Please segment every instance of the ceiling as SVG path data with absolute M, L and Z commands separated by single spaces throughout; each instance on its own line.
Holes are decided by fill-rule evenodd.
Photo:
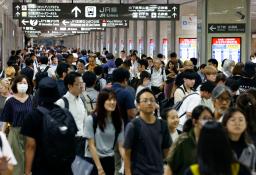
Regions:
M 73 3 L 121 3 L 143 3 L 152 4 L 156 3 L 161 4 L 161 3 L 166 4 L 167 2 L 171 4 L 172 3 L 183 4 L 191 2 L 198 1 L 196 0 L 37 0 L 37 2 L 42 3 L 47 3 L 45 2 L 52 3 L 70 3 L 73 1 Z M 12 10 L 8 10 L 11 9 L 12 9 L 12 2 L 24 2 L 22 1 L 28 2 L 32 2 L 32 0 L 0 0 L 0 6 L 4 8 L 9 15 L 12 16 Z M 251 9 L 252 29 L 252 33 L 256 33 L 256 0 L 251 0 Z

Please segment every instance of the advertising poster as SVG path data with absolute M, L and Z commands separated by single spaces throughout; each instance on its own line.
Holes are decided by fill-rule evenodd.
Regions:
M 168 39 L 166 38 L 165 37 L 162 41 L 162 52 L 166 59 L 167 57 L 168 59 Z
M 129 49 L 130 50 L 134 49 L 133 48 L 133 44 L 132 40 L 130 40 L 128 41 Z
M 241 38 L 237 37 L 238 38 L 212 38 L 212 58 L 215 58 L 220 63 L 225 59 L 230 59 L 236 62 L 240 62 L 241 56 Z
M 143 50 L 143 42 L 141 37 L 139 40 L 139 52 L 138 50 L 139 54 L 139 57 L 141 57 Z
M 154 54 L 154 50 L 155 44 L 154 46 L 154 41 L 155 40 L 151 39 L 149 41 L 149 56 L 153 58 Z
M 120 49 L 123 50 L 124 50 L 124 40 L 121 40 L 120 45 Z
M 197 58 L 197 39 L 195 38 L 179 38 L 179 48 L 180 58 L 183 62 L 184 61 L 194 57 L 195 58 Z

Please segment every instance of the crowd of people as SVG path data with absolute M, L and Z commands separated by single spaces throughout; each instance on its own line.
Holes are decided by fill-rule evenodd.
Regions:
M 11 52 L 6 68 L 1 71 L 0 88 L 0 119 L 1 123 L 0 142 L 0 174 L 27 175 L 66 175 L 77 174 L 78 168 L 72 168 L 75 164 L 78 157 L 88 164 L 81 167 L 83 171 L 88 170 L 90 175 L 146 175 L 242 175 L 256 174 L 256 65 L 254 61 L 256 54 L 246 63 L 236 63 L 229 59 L 225 59 L 220 63 L 214 59 L 209 59 L 207 63 L 199 65 L 196 57 L 181 61 L 175 52 L 171 53 L 167 59 L 162 53 L 153 58 L 147 57 L 144 53 L 139 57 L 137 50 L 132 50 L 128 53 L 122 50 L 118 59 L 104 48 L 102 52 L 91 52 L 90 50 L 70 49 L 63 47 L 34 47 Z

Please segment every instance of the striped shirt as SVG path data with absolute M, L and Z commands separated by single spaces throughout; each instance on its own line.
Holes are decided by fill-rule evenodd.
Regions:
M 22 126 L 25 115 L 31 111 L 32 111 L 32 98 L 28 97 L 28 99 L 23 103 L 13 97 L 10 97 L 6 102 L 3 110 L 0 116 L 0 121 L 7 122 L 8 122 L 14 127 L 20 127 Z

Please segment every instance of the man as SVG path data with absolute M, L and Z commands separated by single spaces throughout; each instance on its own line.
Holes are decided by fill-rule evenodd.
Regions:
M 150 71 L 151 75 L 151 81 L 152 85 L 151 87 L 154 94 L 154 95 L 158 94 L 163 91 L 165 85 L 165 81 L 167 80 L 165 71 L 163 67 L 162 66 L 161 60 L 157 58 L 154 58 L 153 61 L 153 68 L 152 66 Z
M 192 116 L 192 112 L 195 107 L 199 105 L 203 105 L 209 107 L 213 112 L 214 110 L 213 104 L 211 98 L 212 92 L 215 86 L 212 82 L 207 81 L 207 82 L 202 83 L 200 87 L 200 93 L 195 92 L 190 94 L 185 97 L 178 111 L 178 115 L 180 119 L 179 125 L 178 126 L 178 130 L 182 131 L 183 130 L 183 126 L 187 120 L 189 118 Z
M 131 63 L 130 72 L 131 78 L 136 78 L 137 76 L 138 70 L 137 66 L 138 68 L 137 55 L 136 53 L 132 53 L 130 56 L 131 60 L 130 59 Z
M 88 71 L 84 73 L 82 77 L 86 87 L 85 91 L 81 94 L 84 96 L 86 103 L 86 107 L 88 114 L 91 114 L 95 108 L 96 107 L 96 103 L 97 97 L 99 92 L 96 90 L 94 88 L 97 78 L 95 73 L 93 72 Z
M 215 87 L 212 92 L 212 99 L 215 110 L 214 108 L 214 114 L 216 121 L 222 122 L 222 119 L 225 112 L 230 106 L 231 105 L 232 93 L 230 89 L 227 86 L 223 85 L 219 85 Z
M 137 175 L 146 175 L 144 174 L 158 175 L 163 174 L 163 160 L 167 155 L 169 150 L 170 144 L 170 136 L 166 122 L 156 118 L 157 117 L 153 115 L 156 108 L 156 101 L 154 95 L 151 90 L 146 88 L 139 92 L 136 98 L 137 106 L 139 110 L 139 118 L 137 118 L 132 121 L 127 125 L 124 145 L 125 151 L 125 157 L 124 161 L 125 165 L 125 174 L 128 175 L 136 174 Z
M 178 102 L 179 101 L 180 101 L 186 96 L 193 92 L 193 88 L 195 83 L 196 74 L 195 72 L 191 70 L 188 70 L 183 73 L 183 84 L 176 89 L 174 93 L 174 104 Z
M 81 74 L 80 74 L 76 72 L 71 72 L 65 77 L 64 81 L 65 85 L 68 89 L 68 92 L 62 97 L 65 97 L 60 99 L 55 103 L 59 106 L 63 108 L 67 108 L 71 113 L 73 116 L 77 126 L 78 130 L 77 135 L 76 133 L 77 145 L 77 154 L 83 156 L 84 149 L 83 144 L 84 138 L 84 123 L 85 119 L 87 116 L 87 112 L 84 104 L 80 96 L 81 93 L 84 88 L 84 82 L 83 82 Z
M 57 174 L 68 175 L 72 175 L 71 167 L 71 163 L 75 160 L 72 158 L 65 163 L 65 166 L 59 162 L 54 162 L 56 163 L 54 167 L 50 165 L 50 163 L 46 160 L 45 156 L 45 152 L 44 145 L 45 144 L 43 135 L 44 135 L 43 130 L 44 126 L 44 119 L 45 115 L 43 115 L 37 108 L 27 115 L 24 121 L 23 125 L 21 129 L 21 133 L 26 136 L 25 157 L 25 163 L 26 161 L 25 170 L 25 175 L 31 175 L 33 172 L 33 175 L 53 175 Z M 41 79 L 39 86 L 39 97 L 38 101 L 40 106 L 42 106 L 48 110 L 51 110 L 59 107 L 53 103 L 60 98 L 56 82 L 52 79 L 48 77 Z
M 57 85 L 60 95 L 61 96 L 65 95 L 67 91 L 67 88 L 64 83 L 64 79 L 67 75 L 70 70 L 69 67 L 69 65 L 65 63 L 62 63 L 58 64 L 58 65 L 56 69 L 56 74 L 58 75 L 58 79 L 55 81 L 57 81 Z
M 170 55 L 170 60 L 172 63 L 172 64 L 176 66 L 178 71 L 181 71 L 179 69 L 183 67 L 183 64 L 181 60 L 177 58 L 177 56 L 176 52 L 172 52 Z
M 130 75 L 129 71 L 123 68 L 118 68 L 114 70 L 113 75 L 113 83 L 112 87 L 116 93 L 117 97 L 117 102 L 120 108 L 121 112 L 125 125 L 132 119 L 136 116 L 136 108 L 134 104 L 135 96 L 135 95 L 126 88 L 128 84 L 128 82 Z

